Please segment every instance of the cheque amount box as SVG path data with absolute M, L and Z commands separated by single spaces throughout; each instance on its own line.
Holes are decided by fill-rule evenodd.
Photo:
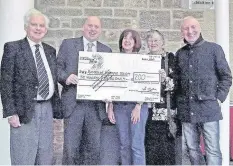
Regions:
M 160 74 L 158 73 L 154 73 L 138 72 L 134 72 L 133 75 L 133 82 L 150 82 L 159 83 L 160 81 Z

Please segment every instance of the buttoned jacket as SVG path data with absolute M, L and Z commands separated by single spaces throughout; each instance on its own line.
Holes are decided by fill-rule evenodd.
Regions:
M 219 105 L 217 100 L 220 100 L 222 102 L 226 99 L 232 82 L 232 77 L 230 69 L 228 64 L 225 58 L 224 52 L 221 46 L 215 43 L 205 41 L 201 36 L 193 45 L 188 44 L 183 47 L 177 51 L 176 56 L 176 61 L 175 76 L 178 116 L 183 122 L 190 122 L 194 123 L 199 122 L 207 122 L 214 121 L 222 119 L 221 109 Z

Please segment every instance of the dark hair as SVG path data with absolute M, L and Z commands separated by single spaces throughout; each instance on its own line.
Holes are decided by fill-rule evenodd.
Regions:
M 146 39 L 148 40 L 148 38 L 152 37 L 154 33 L 157 33 L 161 38 L 164 46 L 165 44 L 165 39 L 163 34 L 158 30 L 151 29 L 150 31 L 147 31 L 147 35 Z
M 119 41 L 119 48 L 120 52 L 124 52 L 124 50 L 122 46 L 122 42 L 124 37 L 126 36 L 130 33 L 132 34 L 132 38 L 133 38 L 135 43 L 133 48 L 133 52 L 139 52 L 139 51 L 141 47 L 141 41 L 139 33 L 134 30 L 131 29 L 127 29 L 123 31 L 120 36 Z

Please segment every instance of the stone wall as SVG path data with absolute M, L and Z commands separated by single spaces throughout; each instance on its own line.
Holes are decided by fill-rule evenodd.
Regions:
M 79 37 L 81 34 L 81 29 L 85 18 L 90 15 L 97 15 L 102 19 L 103 25 L 103 32 L 100 40 L 112 47 L 114 52 L 118 52 L 118 44 L 119 33 L 126 28 L 132 28 L 140 31 L 143 40 L 145 36 L 145 32 L 151 28 L 161 30 L 164 34 L 167 41 L 166 44 L 167 50 L 175 52 L 181 45 L 180 28 L 180 22 L 183 17 L 190 15 L 192 15 L 203 22 L 204 20 L 205 12 L 201 10 L 192 11 L 181 8 L 181 0 L 36 0 L 35 2 L 36 8 L 48 15 L 51 20 L 50 29 L 45 40 L 49 43 L 58 48 L 63 38 Z M 141 51 L 145 51 L 146 47 L 145 44 Z
M 202 28 L 202 33 L 205 39 L 211 41 L 215 41 L 215 27 L 214 10 L 190 10 L 182 8 L 181 0 L 35 0 L 35 7 L 49 16 L 51 21 L 50 28 L 44 41 L 58 49 L 63 39 L 68 38 L 79 37 L 81 34 L 82 25 L 86 17 L 90 15 L 95 15 L 101 17 L 103 24 L 103 32 L 99 40 L 110 46 L 114 52 L 118 52 L 118 41 L 120 33 L 126 28 L 132 28 L 140 32 L 142 40 L 145 38 L 145 32 L 150 29 L 157 29 L 164 33 L 166 40 L 166 47 L 168 51 L 175 52 L 183 43 L 180 34 L 180 21 L 186 16 L 191 15 L 195 17 L 200 21 Z M 55 136 L 54 140 L 55 146 L 54 148 L 55 152 L 55 164 L 61 164 L 62 145 L 63 139 L 62 135 L 63 121 L 55 120 L 54 125 L 55 129 L 54 132 Z M 233 52 L 233 29 L 232 31 L 233 23 L 233 0 L 230 0 L 230 54 Z M 146 52 L 146 44 L 143 42 L 142 52 Z M 233 59 L 230 55 L 230 60 L 233 61 Z M 233 68 L 233 64 L 232 62 L 231 68 Z M 233 99 L 232 95 L 231 99 Z

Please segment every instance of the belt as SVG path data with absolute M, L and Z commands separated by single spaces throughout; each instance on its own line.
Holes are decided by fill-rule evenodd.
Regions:
M 51 99 L 47 100 L 38 100 L 35 102 L 40 103 L 49 102 L 50 100 Z

